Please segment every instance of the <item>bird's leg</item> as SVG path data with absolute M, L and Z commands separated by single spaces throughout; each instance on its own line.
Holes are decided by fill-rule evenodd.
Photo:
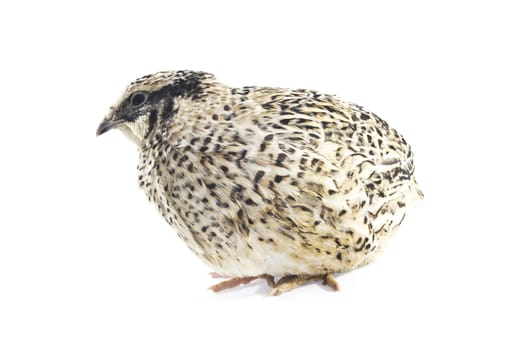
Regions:
M 275 285 L 269 295 L 276 296 L 294 289 L 310 281 L 322 280 L 324 285 L 328 285 L 338 292 L 339 286 L 332 273 L 328 273 L 321 275 L 291 275 L 282 277 Z
M 232 278 L 209 287 L 209 290 L 212 290 L 213 292 L 217 292 L 249 283 L 258 278 L 260 277 L 256 276 L 254 277 L 244 277 Z

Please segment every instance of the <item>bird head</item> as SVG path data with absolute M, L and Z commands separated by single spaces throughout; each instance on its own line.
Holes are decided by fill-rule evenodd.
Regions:
M 119 129 L 138 145 L 143 145 L 160 122 L 169 120 L 178 112 L 180 105 L 183 101 L 193 101 L 201 99 L 206 90 L 214 80 L 214 76 L 207 73 L 191 71 L 166 71 L 145 76 L 136 80 L 129 85 L 115 105 L 111 107 L 109 112 L 98 127 L 96 134 L 101 135 L 112 129 Z

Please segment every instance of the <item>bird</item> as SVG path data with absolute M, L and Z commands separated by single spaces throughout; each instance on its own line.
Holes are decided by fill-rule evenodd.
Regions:
M 373 262 L 403 221 L 407 208 L 418 204 L 423 197 L 414 175 L 413 152 L 403 136 L 382 119 L 360 106 L 314 90 L 249 86 L 231 87 L 222 83 L 209 73 L 189 70 L 174 70 L 155 73 L 138 78 L 129 85 L 98 126 L 97 136 L 113 129 L 121 130 L 136 146 L 139 154 L 138 184 L 163 217 L 194 254 L 213 270 L 212 276 L 226 279 L 209 288 L 217 292 L 262 279 L 268 283 L 271 296 L 287 292 L 311 281 L 319 281 L 335 290 L 340 289 L 334 275 L 356 269 Z

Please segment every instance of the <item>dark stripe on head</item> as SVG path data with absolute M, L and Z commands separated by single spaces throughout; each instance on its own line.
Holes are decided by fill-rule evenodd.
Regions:
M 148 129 L 144 137 L 144 139 L 146 139 L 152 131 L 155 126 L 156 123 L 158 118 L 157 116 L 158 114 L 157 110 L 154 109 L 150 114 L 148 122 Z
M 165 103 L 161 114 L 161 118 L 163 121 L 169 119 L 173 114 L 173 110 L 174 106 L 173 99 L 169 98 L 165 101 Z
M 185 74 L 174 79 L 171 83 L 152 93 L 150 97 L 157 101 L 166 98 L 185 97 L 193 99 L 199 98 L 202 94 L 204 88 L 203 84 L 203 80 L 210 76 L 205 73 L 197 72 L 184 72 Z

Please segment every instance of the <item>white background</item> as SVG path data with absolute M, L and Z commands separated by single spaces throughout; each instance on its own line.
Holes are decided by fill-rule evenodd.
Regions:
M 0 4 L 1 179 L 0 260 L 0 349 L 222 349 L 305 348 L 342 349 L 396 348 L 412 349 L 525 348 L 523 189 L 523 130 L 525 85 L 524 10 L 509 1 L 421 1 L 305 2 L 266 1 L 258 3 L 149 1 L 82 4 L 51 1 Z M 369 108 L 403 133 L 415 151 L 416 173 L 426 197 L 421 208 L 412 210 L 384 255 L 373 265 L 338 277 L 342 292 L 331 292 L 316 283 L 276 298 L 266 296 L 268 289 L 262 282 L 220 294 L 206 292 L 212 282 L 206 267 L 193 256 L 137 188 L 135 168 L 138 157 L 134 146 L 116 131 L 95 139 L 95 128 L 127 83 L 139 76 L 165 69 L 208 70 L 230 86 L 257 85 L 311 88 L 334 94 Z

